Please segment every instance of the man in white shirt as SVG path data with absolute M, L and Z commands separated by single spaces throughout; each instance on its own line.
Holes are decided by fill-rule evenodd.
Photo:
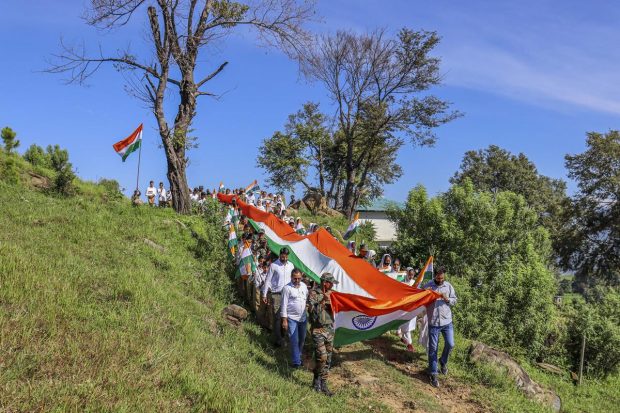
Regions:
M 167 198 L 167 192 L 162 181 L 159 184 L 159 188 L 157 189 L 158 201 L 158 206 L 160 207 L 164 207 L 166 206 Z
M 148 203 L 151 207 L 155 205 L 155 198 L 157 194 L 157 190 L 154 185 L 154 181 L 150 181 L 149 187 L 147 189 L 145 193 L 146 198 L 147 196 Z
M 291 274 L 291 282 L 284 287 L 282 291 L 281 310 L 282 326 L 283 330 L 287 331 L 289 339 L 292 363 L 294 369 L 301 367 L 302 363 L 301 359 L 307 328 L 307 322 L 306 305 L 308 294 L 308 289 L 305 283 L 301 282 L 302 278 L 301 270 L 294 268 Z
M 294 267 L 288 260 L 289 249 L 285 247 L 280 250 L 279 259 L 272 263 L 269 268 L 265 281 L 262 288 L 262 294 L 263 303 L 269 306 L 273 329 L 272 330 L 272 337 L 274 341 L 274 346 L 279 347 L 284 344 L 281 329 L 281 295 L 283 287 L 291 281 L 291 274 Z

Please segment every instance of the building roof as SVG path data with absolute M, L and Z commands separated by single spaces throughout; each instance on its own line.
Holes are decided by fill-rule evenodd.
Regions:
M 360 206 L 356 209 L 359 211 L 385 211 L 392 208 L 400 208 L 404 207 L 403 203 L 398 202 L 384 198 L 385 197 L 381 197 L 373 200 L 371 204 L 366 206 Z

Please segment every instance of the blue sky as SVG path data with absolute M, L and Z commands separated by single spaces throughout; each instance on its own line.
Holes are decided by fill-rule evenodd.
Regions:
M 443 39 L 435 54 L 442 58 L 443 85 L 432 91 L 466 115 L 437 130 L 438 142 L 433 148 L 405 147 L 398 156 L 405 173 L 398 182 L 385 188 L 386 198 L 404 200 L 410 188 L 422 182 L 432 194 L 448 189 L 449 179 L 458 168 L 465 151 L 496 144 L 513 152 L 524 152 L 544 175 L 565 179 L 564 154 L 584 151 L 586 132 L 620 128 L 620 49 L 619 6 L 610 1 L 440 1 L 399 1 L 342 0 L 318 2 L 317 8 L 322 21 L 311 25 L 316 33 L 345 29 L 360 32 L 383 26 L 393 33 L 402 27 L 437 31 Z M 63 84 L 61 76 L 41 73 L 46 59 L 59 50 L 60 37 L 68 43 L 84 42 L 88 50 L 116 51 L 130 44 L 133 51 L 146 55 L 144 10 L 137 14 L 130 25 L 112 33 L 99 32 L 81 21 L 85 0 L 32 0 L 3 2 L 0 8 L 0 51 L 3 58 L 0 67 L 0 125 L 15 128 L 24 150 L 31 144 L 59 144 L 67 149 L 80 177 L 93 180 L 104 177 L 117 179 L 128 192 L 135 184 L 136 156 L 123 163 L 110 146 L 128 135 L 142 121 L 145 125 L 140 186 L 144 189 L 149 179 L 165 181 L 165 161 L 153 116 L 144 105 L 124 91 L 125 79 L 111 67 L 101 69 L 85 87 Z M 305 101 L 318 101 L 327 112 L 331 107 L 321 84 L 308 83 L 300 76 L 297 66 L 278 51 L 259 46 L 250 35 L 235 35 L 201 55 L 199 71 L 205 74 L 227 59 L 230 63 L 223 73 L 210 84 L 210 91 L 223 94 L 219 100 L 202 97 L 194 125 L 194 134 L 199 137 L 199 147 L 190 153 L 189 185 L 213 187 L 221 180 L 232 186 L 244 186 L 256 178 L 263 182 L 262 171 L 256 167 L 255 156 L 262 140 L 283 127 L 288 115 L 298 110 Z

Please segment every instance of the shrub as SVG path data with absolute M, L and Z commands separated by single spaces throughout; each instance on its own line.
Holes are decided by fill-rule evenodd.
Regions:
M 24 159 L 34 166 L 49 168 L 51 168 L 51 159 L 49 153 L 46 153 L 44 149 L 36 144 L 32 144 L 26 151 L 23 156 Z
M 578 370 L 580 356 L 582 337 L 585 333 L 586 339 L 584 366 L 585 373 L 593 377 L 604 377 L 617 372 L 620 368 L 620 292 L 612 288 L 605 291 L 599 291 L 600 301 L 575 300 L 566 308 L 567 330 L 565 346 L 569 355 L 574 370 Z
M 123 195 L 121 191 L 120 185 L 117 180 L 111 179 L 99 179 L 98 185 L 103 188 L 104 192 L 104 198 L 107 200 L 118 200 L 123 199 Z
M 445 194 L 429 199 L 423 186 L 410 191 L 405 208 L 389 212 L 397 225 L 397 241 L 392 245 L 398 256 L 409 262 L 425 261 L 430 252 L 434 254 L 436 265 L 446 265 L 450 281 L 454 284 L 459 301 L 454 310 L 455 324 L 465 335 L 508 350 L 514 353 L 535 357 L 542 351 L 551 327 L 555 309 L 552 303 L 557 287 L 553 274 L 546 266 L 551 249 L 547 231 L 539 225 L 536 212 L 527 205 L 522 197 L 510 192 L 486 193 L 476 192 L 470 182 L 460 185 L 455 185 Z

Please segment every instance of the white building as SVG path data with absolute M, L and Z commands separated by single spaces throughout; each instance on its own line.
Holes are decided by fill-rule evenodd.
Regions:
M 372 204 L 368 206 L 358 208 L 360 223 L 371 222 L 376 230 L 376 240 L 380 247 L 384 248 L 389 247 L 396 238 L 396 227 L 394 223 L 388 219 L 387 210 L 390 208 L 401 206 L 399 203 L 382 198 L 378 198 L 372 202 Z

